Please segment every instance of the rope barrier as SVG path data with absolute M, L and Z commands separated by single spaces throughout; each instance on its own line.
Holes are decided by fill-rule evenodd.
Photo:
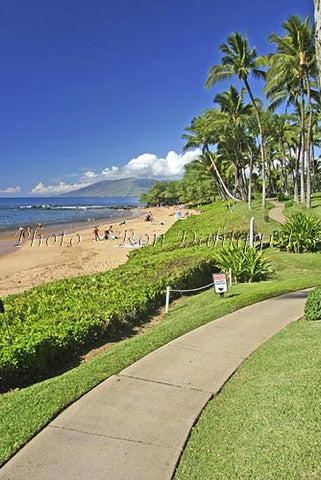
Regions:
M 172 289 L 169 291 L 174 292 L 189 292 L 198 291 L 209 287 L 214 285 L 214 282 L 211 283 L 205 286 L 193 289 L 185 290 L 176 290 Z
M 166 287 L 166 298 L 165 309 L 165 313 L 168 313 L 169 307 L 170 293 L 173 292 L 183 293 L 186 292 L 194 292 L 202 290 L 210 287 L 214 285 L 214 281 L 211 283 L 201 287 L 193 289 L 188 289 L 184 290 L 180 289 L 173 289 L 169 286 Z M 229 284 L 231 287 L 232 283 L 232 271 L 230 268 L 229 271 L 225 273 L 227 274 L 229 278 Z

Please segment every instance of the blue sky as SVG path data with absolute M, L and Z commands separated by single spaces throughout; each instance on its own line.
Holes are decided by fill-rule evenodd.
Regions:
M 247 34 L 251 45 L 255 45 L 259 55 L 272 51 L 266 40 L 271 32 L 282 33 L 281 23 L 294 13 L 304 17 L 309 14 L 313 18 L 313 0 L 233 0 L 227 1 L 203 0 L 56 0 L 2 0 L 0 21 L 0 56 L 1 60 L 0 89 L 0 150 L 1 162 L 0 195 L 54 194 L 103 179 L 110 179 L 129 176 L 173 178 L 179 176 L 185 163 L 193 158 L 193 151 L 186 157 L 182 152 L 184 127 L 205 108 L 211 107 L 214 95 L 225 88 L 222 84 L 209 91 L 204 86 L 209 68 L 220 61 L 219 46 L 235 30 Z M 254 89 L 259 93 L 259 84 Z

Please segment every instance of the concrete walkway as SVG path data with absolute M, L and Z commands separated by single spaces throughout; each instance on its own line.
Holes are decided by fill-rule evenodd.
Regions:
M 171 480 L 192 427 L 209 400 L 215 396 L 240 364 L 265 341 L 291 322 L 302 317 L 307 291 L 299 291 L 256 304 L 227 315 L 179 338 L 147 356 L 99 385 L 62 413 L 22 449 L 1 469 L 0 480 L 14 480 Z
M 283 203 L 275 201 L 276 200 L 268 200 L 276 206 L 269 211 L 269 217 L 274 220 L 280 223 L 285 223 L 286 219 L 283 214 L 282 212 L 283 212 L 284 207 Z

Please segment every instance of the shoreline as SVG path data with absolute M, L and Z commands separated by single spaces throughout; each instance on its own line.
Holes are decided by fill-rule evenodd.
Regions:
M 161 207 L 145 208 L 139 207 L 135 217 L 130 212 L 130 218 L 124 213 L 117 218 L 113 217 L 99 222 L 94 222 L 90 224 L 73 226 L 62 245 L 60 240 L 54 243 L 54 237 L 47 227 L 42 232 L 44 239 L 41 243 L 38 238 L 32 246 L 29 239 L 19 248 L 12 247 L 12 251 L 0 256 L 0 270 L 2 274 L 0 280 L 0 297 L 24 291 L 36 286 L 53 281 L 102 272 L 112 269 L 126 262 L 130 251 L 134 248 L 129 239 L 124 243 L 124 231 L 129 232 L 129 236 L 135 234 L 137 239 L 147 235 L 152 241 L 155 235 L 159 236 L 170 228 L 176 220 L 175 207 Z M 98 241 L 94 241 L 93 227 L 100 224 L 100 235 L 103 236 L 104 230 L 113 223 L 114 234 L 119 238 Z M 149 209 L 152 213 L 154 221 L 144 222 L 144 215 Z M 69 241 L 74 234 L 74 242 Z M 78 235 L 82 237 L 78 243 Z M 0 243 L 5 244 L 5 238 Z M 125 225 L 118 225 L 124 221 Z M 19 240 L 15 237 L 15 243 Z M 48 235 L 53 236 L 48 239 Z
M 67 234 L 76 233 L 92 228 L 96 225 L 109 224 L 114 221 L 117 222 L 125 221 L 137 218 L 144 214 L 140 212 L 147 209 L 144 207 L 134 207 L 129 209 L 120 209 L 119 215 L 116 214 L 95 220 L 87 220 L 75 222 L 71 224 L 70 222 L 50 224 L 46 225 L 42 230 L 38 232 L 45 236 L 43 237 L 54 234 L 61 235 L 64 230 Z M 5 255 L 7 255 L 16 251 L 16 245 L 18 242 L 17 230 L 8 229 L 8 230 L 0 230 L 0 258 Z M 25 242 L 29 242 L 31 237 L 25 240 Z

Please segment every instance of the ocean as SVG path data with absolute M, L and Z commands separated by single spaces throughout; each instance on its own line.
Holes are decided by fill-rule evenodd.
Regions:
M 34 197 L 32 198 L 0 198 L 0 231 L 16 230 L 20 226 L 35 228 L 40 222 L 44 226 L 66 224 L 70 225 L 89 222 L 93 222 L 108 218 L 119 217 L 130 207 L 135 207 L 142 206 L 137 197 L 75 197 L 71 198 L 63 197 Z

